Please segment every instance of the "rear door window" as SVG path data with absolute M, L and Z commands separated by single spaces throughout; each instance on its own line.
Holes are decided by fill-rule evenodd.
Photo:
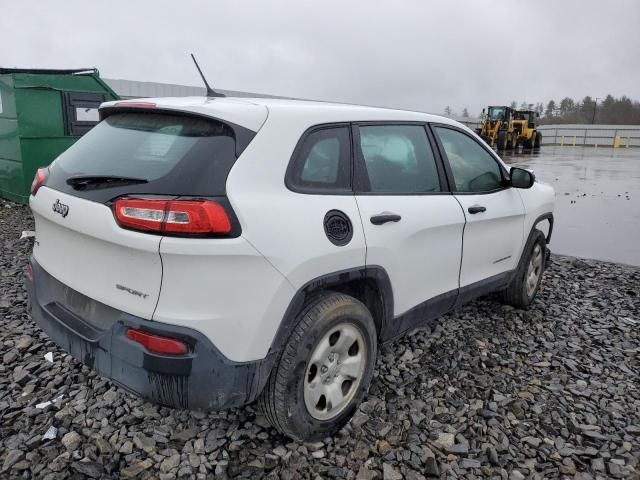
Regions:
M 436 160 L 428 139 L 425 127 L 421 125 L 369 125 L 359 127 L 359 141 L 360 153 L 365 170 L 358 175 L 358 190 L 365 192 L 395 194 L 416 194 L 440 192 L 441 187 Z

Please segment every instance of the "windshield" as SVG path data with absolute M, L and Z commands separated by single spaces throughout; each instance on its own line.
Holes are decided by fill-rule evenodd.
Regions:
M 106 118 L 55 160 L 51 167 L 52 177 L 51 182 L 60 187 L 69 180 L 74 185 L 84 178 L 96 183 L 102 177 L 109 177 L 107 182 L 101 182 L 100 187 L 110 190 L 119 186 L 131 186 L 130 178 L 136 181 L 135 191 L 164 194 L 195 195 L 224 195 L 227 176 L 236 159 L 236 142 L 233 129 L 225 123 L 212 119 L 182 115 L 132 112 L 114 114 Z
M 503 107 L 490 107 L 488 111 L 488 117 L 490 121 L 500 120 L 505 118 L 505 108 Z

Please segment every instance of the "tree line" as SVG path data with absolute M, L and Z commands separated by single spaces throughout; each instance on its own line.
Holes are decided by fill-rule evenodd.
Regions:
M 544 111 L 544 115 L 541 119 L 541 123 L 580 124 L 589 124 L 594 123 L 601 124 L 634 125 L 640 124 L 640 102 L 632 100 L 625 96 L 615 99 L 612 95 L 608 95 L 603 99 L 597 99 L 587 96 L 580 100 L 576 100 L 566 97 L 557 104 L 554 100 L 549 101 Z
M 514 109 L 527 110 L 534 110 L 540 115 L 539 124 L 591 124 L 640 125 L 640 102 L 632 100 L 625 96 L 616 99 L 610 94 L 603 98 L 594 98 L 587 96 L 580 100 L 575 100 L 569 97 L 564 98 L 558 102 L 551 100 L 545 105 L 541 102 L 533 103 L 523 102 L 519 104 L 515 101 L 511 102 L 510 107 Z M 445 116 L 456 116 L 448 105 L 445 109 Z M 468 109 L 463 108 L 462 117 L 469 117 Z

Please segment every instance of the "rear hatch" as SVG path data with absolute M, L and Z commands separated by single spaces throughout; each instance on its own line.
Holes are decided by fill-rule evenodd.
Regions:
M 54 303 L 90 321 L 95 306 L 90 302 L 95 301 L 142 318 L 151 319 L 160 294 L 162 278 L 162 265 L 159 248 L 162 236 L 238 236 L 240 227 L 225 195 L 226 178 L 237 158 L 256 133 L 246 128 L 216 119 L 164 110 L 123 106 L 103 111 L 104 120 L 57 158 L 43 175 L 44 181 L 29 200 L 37 227 L 33 255 L 36 262 L 50 275 L 67 287 L 57 290 Z M 218 230 L 204 228 L 220 214 L 230 222 Z M 194 214 L 199 216 L 196 230 L 191 228 Z

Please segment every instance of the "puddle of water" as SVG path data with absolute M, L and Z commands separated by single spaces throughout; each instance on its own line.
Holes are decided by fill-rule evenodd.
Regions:
M 599 259 L 640 266 L 640 149 L 621 149 L 581 147 L 544 147 L 538 152 L 503 153 L 502 157 L 506 163 L 533 170 L 538 179 L 553 186 L 556 192 L 555 221 L 551 245 L 552 252 L 587 258 Z

